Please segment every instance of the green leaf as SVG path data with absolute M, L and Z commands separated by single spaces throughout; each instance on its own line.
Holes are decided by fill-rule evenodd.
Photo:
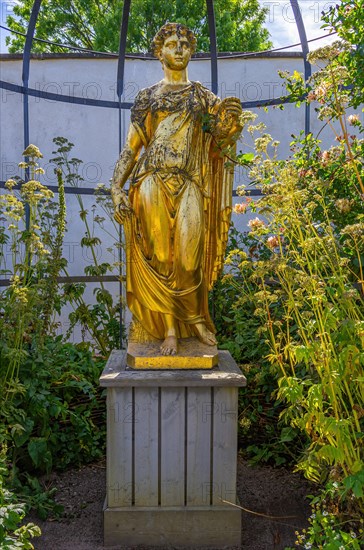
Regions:
M 281 429 L 280 441 L 283 443 L 292 441 L 296 436 L 296 431 L 291 427 L 285 427 Z
M 343 484 L 347 491 L 351 490 L 356 498 L 364 498 L 364 469 L 360 470 L 357 474 L 346 477 L 343 481 Z
M 35 466 L 37 467 L 44 466 L 48 472 L 50 468 L 52 463 L 52 457 L 50 452 L 47 446 L 47 442 L 45 438 L 37 437 L 39 438 L 32 438 L 28 445 L 28 451 L 31 458 Z
M 17 447 L 21 447 L 29 438 L 33 429 L 34 425 L 34 421 L 30 418 L 26 418 L 21 424 L 15 424 L 12 428 L 11 432 L 13 437 L 14 443 Z

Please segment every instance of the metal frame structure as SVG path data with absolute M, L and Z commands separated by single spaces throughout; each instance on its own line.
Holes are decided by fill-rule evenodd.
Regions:
M 0 79 L 0 88 L 24 95 L 23 117 L 24 135 L 24 150 L 29 144 L 29 106 L 28 102 L 29 96 L 68 103 L 98 107 L 118 109 L 119 113 L 119 151 L 122 147 L 121 118 L 121 110 L 132 108 L 132 102 L 121 102 L 124 85 L 124 70 L 126 54 L 126 43 L 131 0 L 124 0 L 123 10 L 120 31 L 120 40 L 117 71 L 117 91 L 118 101 L 100 100 L 60 94 L 29 88 L 29 77 L 31 52 L 36 24 L 40 9 L 42 0 L 34 0 L 29 22 L 23 54 L 22 85 L 17 85 Z M 211 65 L 211 90 L 216 94 L 218 89 L 218 59 L 214 5 L 213 0 L 206 0 L 206 6 L 210 39 Z M 311 74 L 311 66 L 307 60 L 307 55 L 309 51 L 308 42 L 302 17 L 297 0 L 290 0 L 301 42 L 305 81 Z M 285 97 L 242 102 L 242 107 L 247 109 L 266 106 L 272 106 L 292 102 L 290 96 Z M 66 193 L 77 194 L 93 194 L 93 188 L 76 189 L 72 188 L 66 188 Z M 307 135 L 310 130 L 310 106 L 306 104 L 305 131 Z M 259 56 L 262 52 L 242 54 L 238 57 Z M 49 186 L 53 191 L 57 192 L 57 187 Z M 0 181 L 0 189 L 6 182 Z M 86 50 L 83 48 L 71 47 L 73 49 Z
M 124 0 L 123 10 L 120 31 L 120 40 L 117 73 L 117 89 L 118 101 L 99 100 L 79 97 L 75 97 L 32 89 L 28 87 L 29 80 L 30 62 L 31 52 L 36 24 L 40 9 L 42 0 L 34 0 L 26 36 L 26 41 L 23 54 L 22 86 L 0 80 L 0 88 L 24 95 L 24 146 L 28 146 L 27 140 L 29 132 L 29 120 L 28 97 L 32 96 L 44 99 L 84 105 L 118 109 L 130 109 L 133 103 L 121 101 L 124 83 L 124 70 L 126 54 L 126 42 L 131 0 Z M 218 86 L 218 60 L 214 6 L 213 0 L 206 0 L 206 6 L 210 39 L 211 65 L 211 87 L 213 92 L 217 94 Z M 302 55 L 304 62 L 304 68 L 305 80 L 311 75 L 311 67 L 306 57 L 309 51 L 308 42 L 302 17 L 297 0 L 290 0 L 298 30 L 302 47 Z M 287 96 L 282 98 L 241 102 L 244 109 L 265 106 L 271 106 L 291 102 L 291 98 Z M 306 132 L 309 133 L 309 117 L 306 121 Z M 241 56 L 258 56 L 260 52 L 252 54 L 244 54 Z M 84 50 L 84 48 L 71 47 L 75 49 Z
M 120 39 L 116 80 L 118 101 L 100 100 L 69 96 L 37 90 L 29 87 L 29 81 L 31 54 L 37 20 L 41 6 L 42 0 L 34 0 L 27 31 L 23 54 L 22 77 L 22 86 L 0 80 L 0 89 L 8 90 L 23 95 L 23 120 L 24 150 L 29 144 L 29 130 L 30 126 L 29 113 L 29 96 L 75 104 L 116 109 L 118 110 L 119 130 L 119 152 L 122 147 L 122 111 L 130 109 L 133 103 L 121 101 L 124 87 L 124 72 L 126 53 L 126 43 L 131 0 L 124 0 L 120 31 Z M 211 89 L 216 95 L 218 90 L 218 59 L 214 5 L 214 0 L 206 0 L 206 6 L 210 43 L 211 77 Z M 305 81 L 311 74 L 311 67 L 306 57 L 309 51 L 308 42 L 302 17 L 297 0 L 290 0 L 299 34 L 304 64 L 304 71 Z M 60 277 L 58 282 L 96 282 L 100 281 L 111 282 L 120 281 L 121 277 L 107 276 L 100 277 L 82 276 L 75 277 Z M 282 98 L 242 102 L 242 107 L 248 109 L 256 107 L 269 106 L 292 102 L 291 98 L 287 96 Z M 93 188 L 78 188 L 65 187 L 66 193 L 91 195 L 95 192 Z M 310 106 L 306 104 L 305 121 L 305 133 L 308 134 L 310 130 Z M 239 57 L 259 56 L 259 52 L 252 54 L 240 54 Z M 9 284 L 8 278 L 0 281 L 0 286 L 5 286 Z M 57 186 L 47 186 L 54 192 L 58 191 Z M 261 194 L 256 190 L 252 190 L 252 195 Z M 0 188 L 4 188 L 5 182 L 0 181 Z M 72 49 L 84 51 L 86 49 L 73 47 Z M 29 223 L 28 216 L 25 221 Z M 120 228 L 120 240 L 122 235 Z

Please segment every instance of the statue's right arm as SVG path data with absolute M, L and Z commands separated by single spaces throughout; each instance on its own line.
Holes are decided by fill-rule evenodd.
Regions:
M 111 193 L 113 202 L 116 210 L 119 210 L 128 207 L 126 197 L 124 192 L 122 189 L 131 173 L 135 165 L 136 161 L 143 146 L 142 141 L 135 127 L 131 123 L 128 133 L 125 145 L 116 164 L 113 175 L 111 185 Z

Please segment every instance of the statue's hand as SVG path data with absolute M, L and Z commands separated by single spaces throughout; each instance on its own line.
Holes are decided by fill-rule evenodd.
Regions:
M 235 97 L 227 97 L 221 101 L 217 114 L 217 120 L 216 129 L 218 134 L 225 139 L 231 138 L 237 134 L 241 132 L 243 126 L 240 121 L 240 115 L 242 114 L 242 110 L 241 103 L 239 99 Z
M 112 190 L 112 198 L 114 205 L 115 210 L 114 217 L 118 223 L 124 223 L 125 219 L 131 214 L 132 210 L 126 194 L 123 190 L 119 188 L 115 188 L 113 185 Z

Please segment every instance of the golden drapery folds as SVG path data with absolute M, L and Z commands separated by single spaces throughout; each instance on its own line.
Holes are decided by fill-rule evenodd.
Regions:
M 216 144 L 223 136 L 217 130 L 207 131 L 209 116 L 213 122 L 222 102 L 212 93 L 198 82 L 190 82 L 182 87 L 164 92 L 156 85 L 140 91 L 131 112 L 131 122 L 139 135 L 144 147 L 131 174 L 129 196 L 131 214 L 122 220 L 124 224 L 127 249 L 127 303 L 134 317 L 148 334 L 155 338 L 164 339 L 166 330 L 164 316 L 169 314 L 173 316 L 178 337 L 195 336 L 194 325 L 202 322 L 211 332 L 215 331 L 208 309 L 208 293 L 222 268 L 230 221 L 233 174 L 233 170 L 226 162 Z

